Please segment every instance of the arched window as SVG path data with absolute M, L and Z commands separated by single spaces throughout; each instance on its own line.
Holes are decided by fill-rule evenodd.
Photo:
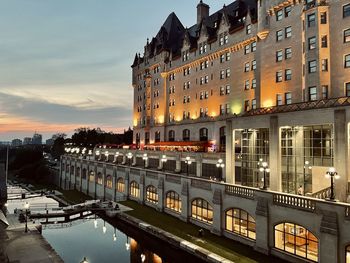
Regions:
M 155 142 L 160 142 L 160 131 L 156 131 L 155 134 Z
M 226 149 L 225 150 L 226 146 L 226 126 L 222 126 L 224 127 L 220 127 L 219 131 L 220 139 L 220 151 L 224 152 Z
M 208 129 L 206 128 L 201 128 L 199 132 L 200 136 L 200 141 L 208 141 Z
M 125 190 L 125 183 L 123 178 L 118 178 L 116 188 L 118 193 L 119 192 L 124 192 Z
M 76 170 L 76 177 L 80 177 L 80 167 L 77 167 Z
M 112 176 L 111 175 L 107 175 L 106 178 L 106 187 L 110 189 L 112 189 L 113 185 Z
M 84 168 L 83 167 L 82 174 L 82 179 L 86 179 L 87 175 L 87 170 Z
M 350 263 L 350 245 L 348 245 L 346 249 L 346 263 Z
M 90 171 L 89 174 L 89 182 L 94 182 L 95 176 L 95 175 L 94 171 Z
M 146 188 L 146 200 L 149 202 L 156 204 L 158 203 L 158 197 L 157 188 L 152 185 L 151 185 Z
M 140 192 L 139 185 L 137 182 L 133 181 L 130 184 L 130 194 L 133 198 L 134 197 L 138 198 L 140 196 Z
M 192 202 L 191 210 L 192 212 L 191 214 L 192 218 L 208 223 L 212 224 L 213 220 L 213 211 L 212 207 L 206 200 L 198 198 L 199 199 L 194 199 Z
M 75 166 L 71 165 L 70 170 L 70 174 L 73 175 L 74 173 L 74 167 Z
M 247 237 L 251 239 L 256 239 L 256 227 L 255 220 L 245 211 L 237 208 L 233 208 L 228 210 L 227 210 L 225 214 L 225 230 L 232 232 L 239 235 Z
M 99 172 L 97 175 L 97 184 L 102 185 L 103 183 L 103 177 L 102 173 Z
M 166 208 L 167 208 L 176 212 L 181 212 L 181 199 L 179 195 L 174 191 L 169 191 L 166 195 Z
M 183 141 L 190 141 L 190 130 L 188 129 L 184 129 L 183 132 Z
M 175 131 L 174 130 L 170 130 L 168 133 L 168 141 L 171 141 L 169 142 L 175 141 Z
M 291 223 L 282 223 L 275 226 L 274 230 L 275 242 L 275 247 L 282 250 L 287 252 L 313 261 L 318 262 L 318 239 L 310 232 L 305 228 L 299 225 Z

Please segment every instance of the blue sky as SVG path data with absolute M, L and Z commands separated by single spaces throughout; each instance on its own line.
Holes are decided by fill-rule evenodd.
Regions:
M 158 0 L 140 1 L 102 0 L 0 0 L 0 123 L 0 141 L 32 135 L 36 131 L 44 134 L 47 139 L 52 133 L 64 131 L 69 134 L 76 128 L 83 126 L 88 127 L 99 127 L 108 131 L 117 131 L 132 125 L 132 102 L 133 90 L 131 84 L 131 65 L 136 52 L 142 52 L 146 39 L 154 36 L 169 14 L 174 11 L 185 27 L 193 25 L 196 21 L 196 6 L 199 1 L 189 0 Z M 211 14 L 232 1 L 211 0 L 213 1 L 203 1 L 210 5 Z

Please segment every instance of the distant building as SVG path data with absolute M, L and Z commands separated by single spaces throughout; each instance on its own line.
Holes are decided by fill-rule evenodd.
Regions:
M 33 136 L 32 140 L 32 144 L 35 145 L 42 145 L 42 135 L 37 133 L 36 132 Z
M 52 139 L 47 139 L 46 141 L 46 145 L 50 146 L 54 144 L 54 139 L 50 138 Z
M 23 145 L 27 145 L 32 144 L 32 138 L 28 137 L 25 137 L 23 140 Z
M 22 144 L 22 140 L 18 139 L 13 139 L 15 140 L 12 140 L 11 146 L 15 147 L 23 145 Z

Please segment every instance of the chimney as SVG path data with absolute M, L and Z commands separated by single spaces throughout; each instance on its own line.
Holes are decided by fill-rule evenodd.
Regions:
M 200 24 L 203 19 L 208 17 L 209 15 L 209 7 L 210 9 L 209 5 L 205 4 L 202 0 L 200 0 L 200 2 L 197 6 L 197 24 Z

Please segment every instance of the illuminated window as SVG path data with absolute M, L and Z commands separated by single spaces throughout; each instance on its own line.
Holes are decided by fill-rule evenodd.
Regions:
M 350 263 L 350 244 L 348 247 L 347 245 L 346 252 L 346 263 Z
M 292 94 L 290 92 L 286 92 L 288 93 L 285 93 L 285 104 L 288 104 L 286 105 L 291 104 L 292 104 Z
M 106 178 L 106 187 L 110 189 L 112 189 L 113 185 L 112 175 L 111 177 L 111 175 L 107 175 Z
M 246 64 L 245 62 L 244 68 L 244 72 L 249 72 L 250 68 L 250 64 L 248 61 Z
M 283 52 L 284 51 L 280 50 L 276 52 L 276 62 L 279 62 L 283 60 Z
M 89 182 L 94 182 L 95 176 L 95 175 L 94 171 L 90 171 L 89 176 Z
M 206 200 L 198 198 L 193 200 L 191 206 L 191 217 L 200 221 L 212 224 L 213 220 L 213 211 L 212 207 Z
M 282 40 L 283 38 L 283 30 L 280 30 L 276 32 L 276 41 L 278 42 Z
M 286 69 L 285 72 L 285 80 L 287 81 L 292 79 L 292 70 L 290 69 Z
M 183 129 L 183 141 L 190 141 L 190 130 L 189 129 L 185 129 L 184 131 Z
M 282 20 L 283 16 L 283 10 L 279 10 L 277 11 L 276 12 L 276 21 L 278 21 Z
M 140 196 L 140 192 L 139 185 L 137 182 L 133 181 L 130 184 L 130 194 L 133 198 L 134 197 L 138 198 Z
M 168 141 L 175 141 L 175 131 L 174 130 L 170 130 L 168 133 Z
M 322 71 L 328 71 L 328 59 L 322 59 L 321 61 L 321 65 Z
M 116 188 L 117 192 L 124 192 L 125 190 L 125 183 L 123 178 L 118 178 Z
M 180 195 L 173 191 L 169 191 L 166 195 L 166 208 L 167 208 L 176 212 L 180 213 L 181 211 L 182 203 L 181 205 L 181 200 Z
M 309 101 L 313 101 L 317 100 L 317 87 L 309 87 Z
M 282 97 L 282 95 L 281 94 L 277 94 L 276 97 L 276 105 L 279 106 L 283 104 Z
M 350 28 L 345 30 L 344 31 L 344 41 L 343 39 L 344 43 L 349 43 L 350 41 Z
M 236 208 L 232 209 L 230 209 L 226 211 L 225 216 L 225 230 L 229 231 L 239 235 L 247 237 L 251 239 L 256 239 L 256 226 L 254 218 L 251 217 L 246 211 Z
M 292 35 L 292 27 L 290 26 L 288 27 L 286 27 L 285 30 L 285 38 L 290 38 Z
M 282 82 L 283 78 L 283 74 L 282 71 L 278 71 L 277 73 L 276 71 L 276 82 Z
M 249 54 L 250 52 L 250 46 L 248 45 L 246 45 L 244 49 L 244 54 Z
M 257 66 L 256 60 L 254 60 L 253 59 L 252 64 L 251 68 L 252 66 L 252 70 L 256 70 Z
M 200 141 L 208 141 L 208 129 L 206 128 L 201 128 L 199 132 L 200 136 Z
M 159 196 L 158 198 L 157 188 L 152 185 L 151 185 L 146 188 L 146 201 L 150 202 L 151 203 L 157 204 L 158 202 L 158 200 Z
M 103 183 L 103 177 L 102 173 L 98 173 L 97 176 L 97 184 L 102 185 Z
M 300 257 L 306 258 L 313 261 L 318 262 L 318 239 L 309 231 L 305 228 L 301 226 L 291 223 L 282 223 L 275 226 L 274 230 L 275 246 L 277 248 Z
M 252 103 L 252 109 L 256 109 L 256 99 L 252 99 L 251 105 Z
M 246 34 L 251 34 L 251 28 L 252 28 L 251 24 L 250 24 L 246 26 Z
M 285 59 L 290 59 L 292 56 L 292 49 L 289 47 L 290 48 L 286 48 L 285 51 Z

